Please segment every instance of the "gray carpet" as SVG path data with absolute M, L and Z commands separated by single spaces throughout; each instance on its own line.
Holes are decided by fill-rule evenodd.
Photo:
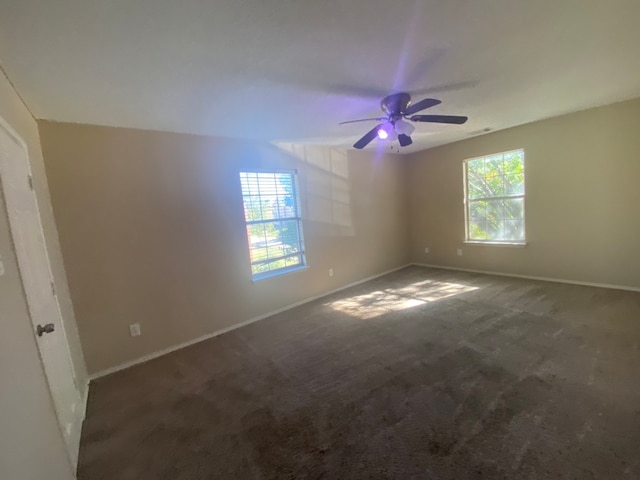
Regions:
M 92 382 L 87 418 L 84 427 L 78 476 L 80 480 L 153 479 L 403 479 L 640 479 L 640 294 L 628 292 L 410 267 L 138 366 Z

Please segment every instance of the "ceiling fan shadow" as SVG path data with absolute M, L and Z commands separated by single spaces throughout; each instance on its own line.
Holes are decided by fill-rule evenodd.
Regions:
M 448 92 L 453 91 L 457 91 L 477 86 L 479 82 L 475 81 L 462 81 L 460 82 L 438 85 L 422 89 L 411 90 L 412 94 L 417 95 L 427 95 L 431 94 Z
M 380 98 L 390 94 L 397 93 L 403 91 L 408 91 L 417 96 L 461 90 L 468 88 L 472 88 L 479 84 L 477 81 L 463 81 L 459 82 L 439 85 L 421 89 L 386 89 L 375 87 L 340 84 L 333 84 L 329 85 L 324 89 L 329 93 L 351 97 L 372 98 Z
M 328 84 L 325 89 L 329 93 L 345 96 L 368 98 L 380 98 L 389 94 L 388 88 L 386 89 L 375 87 L 362 86 L 342 84 Z
M 438 62 L 445 56 L 447 49 L 443 48 L 433 48 L 425 58 L 415 63 L 413 68 L 407 74 L 401 83 L 408 87 L 419 84 L 424 83 L 425 79 L 430 77 Z M 409 88 L 408 88 L 404 90 L 414 90 Z

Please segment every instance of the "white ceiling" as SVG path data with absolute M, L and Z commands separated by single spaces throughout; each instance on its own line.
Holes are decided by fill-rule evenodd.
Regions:
M 496 130 L 564 113 L 640 96 L 640 1 L 636 0 L 231 0 L 93 0 L 0 0 L 0 63 L 37 118 L 60 121 L 273 140 L 350 145 L 375 124 L 337 125 L 340 121 L 380 115 L 379 100 L 386 93 L 406 89 L 417 100 L 429 95 L 443 102 L 427 112 L 470 116 L 464 126 L 420 124 L 414 138 L 414 145 L 402 151 L 413 151 L 466 138 L 488 128 Z

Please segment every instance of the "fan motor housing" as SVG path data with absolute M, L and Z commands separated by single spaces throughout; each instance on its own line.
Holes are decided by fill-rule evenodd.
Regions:
M 397 117 L 401 116 L 403 111 L 407 108 L 411 100 L 411 96 L 407 93 L 401 92 L 392 94 L 382 99 L 381 103 L 381 107 L 382 111 L 386 113 L 390 117 Z

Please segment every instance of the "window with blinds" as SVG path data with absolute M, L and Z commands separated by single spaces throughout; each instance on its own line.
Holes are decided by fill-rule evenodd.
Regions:
M 240 178 L 253 279 L 260 279 L 298 269 L 305 266 L 305 254 L 302 230 L 301 214 L 296 171 L 264 171 L 240 172 Z
M 524 150 L 520 149 L 472 159 L 464 160 L 465 184 L 466 228 L 466 241 L 473 243 L 504 244 L 525 244 L 525 177 Z

